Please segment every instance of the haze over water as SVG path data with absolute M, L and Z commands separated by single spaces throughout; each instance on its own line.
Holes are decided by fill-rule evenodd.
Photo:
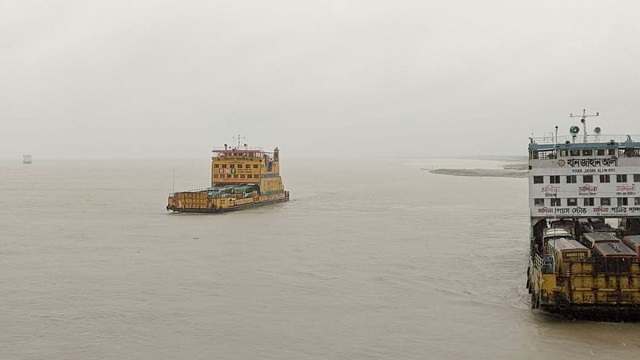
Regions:
M 283 154 L 283 180 L 293 199 L 287 203 L 221 215 L 168 214 L 164 209 L 168 192 L 207 186 L 209 179 L 209 160 L 37 161 L 31 167 L 5 161 L 0 163 L 0 359 L 212 359 L 515 359 L 636 358 L 640 352 L 640 324 L 564 321 L 530 310 L 525 287 L 529 228 L 526 178 L 462 177 L 431 174 L 423 168 L 499 168 L 501 163 L 492 161 L 420 158 L 341 159 L 289 159 Z

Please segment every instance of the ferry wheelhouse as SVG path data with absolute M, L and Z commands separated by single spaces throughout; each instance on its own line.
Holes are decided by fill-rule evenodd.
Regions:
M 167 209 L 176 212 L 217 213 L 243 209 L 255 206 L 287 201 L 289 200 L 289 192 L 285 191 L 280 174 L 280 150 L 276 147 L 273 152 L 267 152 L 257 148 L 249 148 L 246 144 L 242 146 L 230 147 L 225 144 L 223 148 L 214 149 L 211 166 L 211 186 L 207 188 L 173 193 L 169 195 Z
M 571 126 L 568 137 L 558 137 L 556 126 L 555 136 L 544 138 L 529 138 L 529 200 L 531 227 L 530 254 L 527 284 L 531 298 L 531 306 L 552 312 L 608 311 L 640 313 L 640 254 L 633 241 L 640 232 L 640 136 L 600 134 L 600 128 L 595 128 L 592 134 L 587 134 L 586 119 L 589 115 L 582 113 L 581 126 Z M 549 229 L 564 229 L 560 233 Z

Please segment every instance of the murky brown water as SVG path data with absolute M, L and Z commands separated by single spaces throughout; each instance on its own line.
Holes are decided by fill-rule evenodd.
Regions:
M 496 163 L 445 159 L 301 160 L 283 158 L 284 182 L 294 200 L 284 204 L 224 215 L 169 215 L 164 208 L 175 168 L 175 190 L 205 186 L 208 181 L 208 161 L 35 161 L 31 166 L 0 162 L 0 359 L 373 359 L 515 359 L 636 358 L 640 352 L 640 324 L 559 320 L 530 310 L 526 288 L 528 219 L 526 179 L 459 177 L 432 174 L 422 169 L 487 167 Z

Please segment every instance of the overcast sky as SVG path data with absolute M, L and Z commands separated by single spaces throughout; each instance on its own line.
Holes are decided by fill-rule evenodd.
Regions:
M 561 132 L 578 122 L 568 114 L 600 111 L 601 117 L 589 121 L 589 127 L 602 126 L 603 133 L 640 134 L 639 108 L 640 86 L 640 1 L 543 1 L 313 0 L 216 0 L 0 1 L 0 158 L 14 158 L 28 153 L 37 158 L 166 158 L 207 156 L 214 146 L 233 142 L 232 136 L 240 133 L 250 145 L 282 149 L 284 156 L 370 156 L 524 155 L 530 134 L 543 135 L 559 124 Z

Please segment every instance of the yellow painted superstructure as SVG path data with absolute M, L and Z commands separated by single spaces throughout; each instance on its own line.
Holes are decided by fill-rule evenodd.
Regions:
M 173 193 L 168 200 L 167 210 L 171 210 L 179 212 L 196 212 L 213 213 L 237 210 L 257 205 L 286 201 L 289 199 L 289 193 L 284 188 L 280 174 L 280 158 L 279 149 L 275 148 L 272 153 L 246 147 L 227 148 L 225 145 L 225 149 L 213 150 L 217 155 L 212 157 L 211 168 L 211 187 L 200 190 Z

